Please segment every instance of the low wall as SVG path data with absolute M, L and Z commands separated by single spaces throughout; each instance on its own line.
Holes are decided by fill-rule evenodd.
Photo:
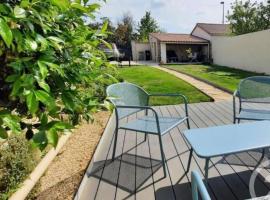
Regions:
M 261 31 L 242 35 L 238 36 L 226 36 L 222 37 L 220 36 L 216 36 L 212 38 L 212 55 L 214 64 L 231 67 L 237 68 L 245 70 L 270 74 L 270 28 L 269 30 Z

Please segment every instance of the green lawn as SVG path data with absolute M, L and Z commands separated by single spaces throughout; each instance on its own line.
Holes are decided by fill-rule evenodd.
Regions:
M 183 72 L 208 81 L 232 92 L 236 90 L 238 83 L 243 79 L 250 76 L 261 75 L 263 74 L 261 74 L 230 68 L 222 66 L 208 65 L 171 65 L 165 67 L 181 72 Z
M 146 67 L 135 67 L 119 68 L 120 77 L 124 80 L 141 86 L 147 91 L 152 94 L 157 93 L 180 93 L 186 95 L 188 98 L 190 103 L 211 101 L 212 99 L 201 92 L 197 89 L 191 85 L 182 80 L 177 78 L 174 76 L 155 68 L 151 67 Z M 151 105 L 162 105 L 175 104 L 179 104 L 180 99 L 176 98 L 166 98 L 153 98 L 150 102 Z

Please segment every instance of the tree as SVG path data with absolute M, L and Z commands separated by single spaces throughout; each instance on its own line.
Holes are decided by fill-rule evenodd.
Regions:
M 230 24 L 232 29 L 232 33 L 237 35 L 263 30 L 270 28 L 270 4 L 265 5 L 262 3 L 258 4 L 257 2 L 253 3 L 249 0 L 244 2 L 242 1 L 236 1 L 232 4 L 231 8 L 232 10 L 232 14 L 228 14 L 227 18 Z
M 0 136 L 3 140 L 13 134 L 20 134 L 24 133 L 34 146 L 38 147 L 42 150 L 49 144 L 56 146 L 58 141 L 59 133 L 71 128 L 83 119 L 88 120 L 92 119 L 91 112 L 96 110 L 99 104 L 97 96 L 101 96 L 105 86 L 115 80 L 111 76 L 113 69 L 107 61 L 105 54 L 98 49 L 101 43 L 105 43 L 107 23 L 99 30 L 91 28 L 84 23 L 85 16 L 93 17 L 94 11 L 99 8 L 99 4 L 88 4 L 86 0 L 64 0 L 60 1 L 54 0 L 35 1 L 23 0 L 19 1 L 13 0 L 7 0 L 0 3 L 0 61 L 1 65 L 0 72 Z
M 118 23 L 117 27 L 115 31 L 115 41 L 118 47 L 123 48 L 129 50 L 131 49 L 131 42 L 134 38 L 134 24 L 133 16 L 129 13 L 125 13 L 122 18 Z
M 149 11 L 147 11 L 143 17 L 142 17 L 138 26 L 139 39 L 142 41 L 148 41 L 149 35 L 151 33 L 156 32 L 160 32 L 160 29 L 156 20 L 152 17 L 151 16 L 151 12 Z

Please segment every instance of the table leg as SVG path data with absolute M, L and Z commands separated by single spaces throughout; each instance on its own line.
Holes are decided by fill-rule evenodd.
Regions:
M 188 173 L 190 169 L 191 160 L 192 158 L 193 150 L 191 147 L 188 161 L 188 165 L 187 168 L 186 173 Z
M 209 164 L 209 160 L 211 159 L 207 158 L 206 157 L 205 166 L 205 179 L 206 183 L 208 180 L 208 176 Z
M 262 150 L 262 155 L 260 159 L 255 167 L 255 170 L 258 166 L 259 168 L 259 166 L 263 160 L 263 159 L 265 155 L 265 149 Z

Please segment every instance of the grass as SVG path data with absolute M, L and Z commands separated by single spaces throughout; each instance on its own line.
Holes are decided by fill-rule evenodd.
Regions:
M 176 77 L 153 67 L 149 67 L 141 66 L 142 67 L 137 67 L 119 68 L 120 77 L 125 81 L 139 85 L 144 88 L 147 92 L 151 94 L 158 93 L 179 93 L 183 94 L 188 97 L 190 103 L 205 102 L 213 100 L 201 92 L 196 88 L 182 80 L 177 78 Z M 153 97 L 150 102 L 151 105 L 167 105 L 178 104 L 181 102 L 180 98 L 164 98 L 166 97 L 158 98 Z
M 181 72 L 192 75 L 192 76 L 206 80 L 220 87 L 230 91 L 233 92 L 236 90 L 239 83 L 242 79 L 252 76 L 260 75 L 264 75 L 258 73 L 245 71 L 237 69 L 222 66 L 210 65 L 212 66 L 206 65 L 171 65 L 165 67 Z

